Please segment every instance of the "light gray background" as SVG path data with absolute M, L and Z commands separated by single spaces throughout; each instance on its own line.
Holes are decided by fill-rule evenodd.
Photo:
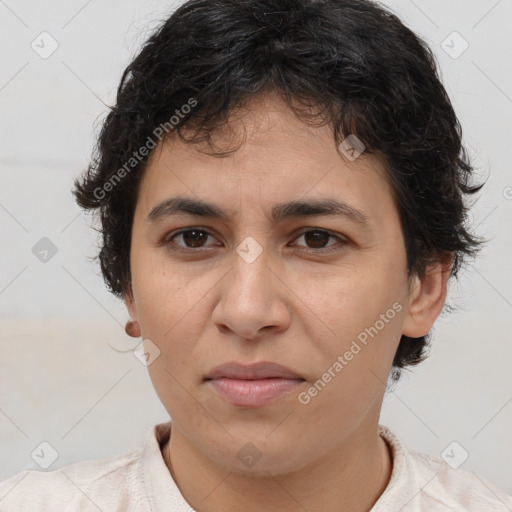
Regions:
M 93 145 L 93 125 L 101 120 L 112 103 L 122 71 L 154 27 L 174 9 L 176 2 L 157 0 L 93 0 L 41 1 L 0 0 L 0 232 L 0 480 L 28 467 L 38 469 L 30 454 L 43 441 L 49 442 L 60 454 L 50 469 L 84 459 L 110 456 L 140 447 L 152 425 L 168 419 L 143 366 L 130 351 L 138 343 L 123 332 L 127 316 L 123 305 L 107 293 L 97 266 L 86 259 L 95 255 L 96 234 L 71 197 L 72 179 L 85 168 Z M 437 321 L 431 358 L 404 378 L 385 401 L 381 422 L 395 430 L 410 447 L 439 456 L 455 440 L 470 454 L 463 466 L 512 494 L 512 353 L 511 318 L 512 177 L 509 161 L 512 103 L 511 42 L 512 2 L 492 0 L 397 0 L 385 2 L 433 47 L 441 67 L 442 76 L 462 124 L 465 141 L 480 169 L 480 176 L 490 178 L 472 216 L 478 233 L 492 239 L 473 267 L 451 288 L 450 301 L 461 309 Z M 44 60 L 30 46 L 43 30 L 49 32 L 60 47 Z M 470 44 L 466 52 L 454 60 L 441 44 L 455 30 Z M 45 264 L 31 250 L 42 237 L 49 237 L 59 251 Z M 454 52 L 460 50 L 461 40 L 451 35 L 445 44 Z

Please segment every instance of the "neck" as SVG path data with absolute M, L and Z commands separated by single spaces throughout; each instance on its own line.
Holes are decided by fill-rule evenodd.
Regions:
M 239 512 L 241 502 L 245 511 L 250 512 L 268 511 L 293 512 L 304 510 L 311 512 L 338 512 L 345 509 L 354 512 L 368 512 L 384 491 L 390 479 L 392 468 L 391 456 L 386 443 L 378 434 L 377 425 L 367 433 L 360 429 L 333 449 L 326 457 L 318 459 L 297 471 L 284 474 L 264 476 L 252 476 L 233 472 L 221 467 L 206 456 L 173 424 L 170 440 L 162 449 L 165 461 L 184 498 L 197 512 Z

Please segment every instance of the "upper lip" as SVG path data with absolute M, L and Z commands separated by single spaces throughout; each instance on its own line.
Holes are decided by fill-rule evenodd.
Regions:
M 206 377 L 207 380 L 222 378 L 240 379 L 251 380 L 270 378 L 281 378 L 298 379 L 305 380 L 296 373 L 284 366 L 274 363 L 265 361 L 248 365 L 232 362 L 215 367 Z

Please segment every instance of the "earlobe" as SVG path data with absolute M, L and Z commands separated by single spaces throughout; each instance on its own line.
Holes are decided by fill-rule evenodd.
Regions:
M 126 323 L 125 330 L 126 334 L 131 337 L 137 338 L 141 337 L 141 332 L 139 323 L 136 321 L 131 320 Z
M 411 284 L 411 288 L 406 316 L 404 321 L 402 334 L 412 338 L 418 338 L 426 335 L 431 329 L 435 321 L 440 314 L 446 301 L 448 282 L 450 276 L 452 259 L 447 260 L 428 266 L 423 279 L 415 276 Z

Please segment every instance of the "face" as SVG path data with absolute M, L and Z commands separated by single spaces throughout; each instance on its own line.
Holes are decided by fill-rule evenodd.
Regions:
M 407 275 L 405 245 L 398 213 L 381 159 L 364 153 L 352 162 L 337 149 L 329 127 L 307 127 L 279 100 L 270 96 L 253 102 L 248 109 L 233 116 L 214 142 L 222 147 L 245 129 L 246 140 L 236 151 L 222 158 L 210 155 L 204 146 L 186 145 L 173 137 L 154 149 L 142 179 L 134 217 L 131 251 L 132 294 L 124 297 L 132 318 L 138 322 L 149 354 L 160 354 L 147 366 L 157 394 L 172 418 L 174 432 L 205 458 L 233 471 L 276 474 L 312 464 L 361 432 L 370 432 L 377 423 L 387 378 L 402 333 L 417 337 L 427 333 L 437 312 L 421 317 L 417 303 L 431 288 L 412 294 Z M 179 197 L 214 206 L 213 211 L 185 208 L 165 201 Z M 253 469 L 243 461 L 244 450 L 255 450 L 264 457 Z M 293 208 L 292 202 L 311 203 L 312 208 Z M 335 212 L 324 207 L 336 201 L 342 205 Z M 215 369 L 233 362 L 235 367 Z

